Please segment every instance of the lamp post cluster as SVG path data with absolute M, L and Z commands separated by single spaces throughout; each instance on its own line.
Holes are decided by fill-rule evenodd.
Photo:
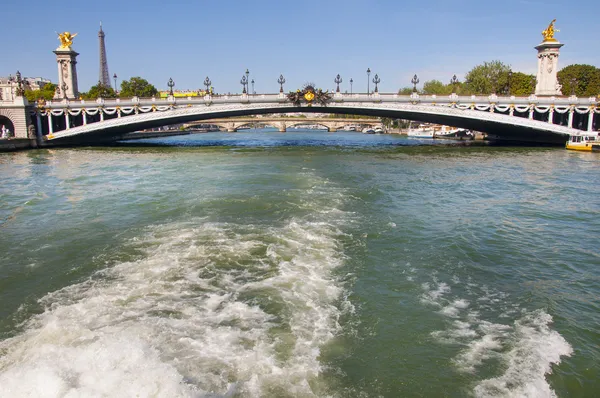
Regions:
M 256 94 L 255 87 L 255 80 L 249 78 L 250 73 L 247 68 L 240 81 L 242 88 L 242 94 Z M 377 94 L 379 92 L 378 85 L 382 82 L 377 73 L 372 80 L 370 77 L 371 73 L 371 69 L 367 68 L 366 72 L 368 77 L 367 84 L 367 94 L 370 94 L 370 82 L 375 84 L 373 93 Z M 507 82 L 505 88 L 501 91 L 509 96 L 511 95 L 513 74 L 511 69 L 507 75 Z M 452 94 L 457 94 L 457 87 L 460 83 L 455 73 L 449 82 L 452 87 Z M 416 73 L 411 80 L 411 84 L 413 85 L 412 92 L 417 94 L 417 86 L 421 81 Z M 340 93 L 340 84 L 344 81 L 340 74 L 337 74 L 333 80 L 336 85 L 336 93 Z M 287 82 L 282 73 L 276 81 L 280 86 L 280 93 L 284 93 L 283 85 Z M 496 76 L 491 78 L 492 90 L 493 94 L 496 94 L 498 82 L 498 77 Z M 169 90 L 169 95 L 174 96 L 173 88 L 176 84 L 171 77 L 167 83 Z M 570 79 L 571 96 L 575 94 L 577 83 L 576 79 Z M 212 82 L 207 75 L 203 83 L 206 88 L 206 92 L 208 95 Z M 532 93 L 535 93 L 535 88 L 537 81 L 535 77 L 531 78 Z M 350 88 L 350 94 L 353 95 L 353 88 L 354 78 L 349 78 Z M 115 92 L 117 92 L 117 74 L 115 73 L 113 77 L 115 85 Z M 68 87 L 63 83 L 62 89 L 64 93 Z M 249 84 L 252 84 L 252 90 L 250 90 Z

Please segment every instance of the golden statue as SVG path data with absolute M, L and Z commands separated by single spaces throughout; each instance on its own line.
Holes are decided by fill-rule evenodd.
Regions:
M 544 42 L 549 41 L 557 41 L 554 37 L 554 33 L 559 31 L 560 30 L 555 30 L 554 25 L 556 21 L 556 19 L 554 19 L 545 30 L 542 31 L 543 39 L 544 37 Z
M 70 32 L 65 32 L 63 33 L 57 33 L 59 37 L 58 37 L 61 43 L 59 49 L 68 49 L 70 50 L 73 43 L 73 38 L 78 35 L 76 33 L 72 35 Z

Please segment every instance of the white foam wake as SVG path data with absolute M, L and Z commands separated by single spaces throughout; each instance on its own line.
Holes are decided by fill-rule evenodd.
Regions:
M 514 308 L 506 308 L 505 301 L 508 295 L 491 290 L 485 286 L 479 287 L 473 284 L 469 284 L 470 301 L 451 294 L 452 288 L 443 282 L 439 282 L 434 278 L 433 283 L 425 283 L 421 285 L 424 292 L 421 297 L 421 303 L 433 306 L 449 320 L 447 329 L 433 332 L 432 336 L 441 343 L 463 346 L 453 361 L 459 371 L 471 373 L 476 377 L 478 369 L 492 361 L 500 364 L 501 374 L 496 377 L 480 380 L 474 388 L 474 394 L 479 397 L 554 397 L 555 394 L 546 380 L 546 375 L 552 372 L 552 365 L 560 363 L 562 356 L 570 356 L 573 348 L 559 333 L 551 329 L 552 317 L 542 310 L 517 312 Z M 498 313 L 494 322 L 484 319 L 492 313 Z M 514 321 L 508 322 L 508 314 L 512 314 Z M 504 319 L 508 323 L 498 323 L 497 319 Z M 486 316 L 481 315 L 485 310 Z
M 203 396 L 207 394 L 238 394 L 242 396 L 313 396 L 311 383 L 322 369 L 319 362 L 320 348 L 340 331 L 338 302 L 343 296 L 343 288 L 332 271 L 343 264 L 343 254 L 337 238 L 341 233 L 332 222 L 293 219 L 279 227 L 244 226 L 200 221 L 157 227 L 130 245 L 145 252 L 140 260 L 118 264 L 100 273 L 90 280 L 50 294 L 42 300 L 48 307 L 46 311 L 30 320 L 23 334 L 0 343 L 0 397 L 156 396 Z

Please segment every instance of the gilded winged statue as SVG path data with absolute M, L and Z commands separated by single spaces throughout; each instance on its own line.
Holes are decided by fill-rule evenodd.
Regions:
M 556 19 L 554 19 L 545 30 L 542 31 L 542 36 L 543 34 L 544 41 L 557 41 L 555 40 L 554 35 L 555 31 L 559 31 L 555 30 L 554 25 L 556 21 Z
M 76 34 L 78 33 L 72 34 L 69 32 L 66 32 L 62 33 L 57 33 L 61 44 L 59 48 L 62 49 L 71 49 L 71 47 L 73 43 L 73 38 L 78 35 Z

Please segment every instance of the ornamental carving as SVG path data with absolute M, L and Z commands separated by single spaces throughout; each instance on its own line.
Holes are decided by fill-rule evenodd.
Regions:
M 61 44 L 60 45 L 59 49 L 63 49 L 70 50 L 73 43 L 73 38 L 77 36 L 77 33 L 73 34 L 69 32 L 64 32 L 62 33 L 57 33 Z
M 332 97 L 330 93 L 324 92 L 320 89 L 315 89 L 313 84 L 307 83 L 302 90 L 299 89 L 295 92 L 291 92 L 287 95 L 287 99 L 291 102 L 296 106 L 300 106 L 303 102 L 307 104 L 307 106 L 312 106 L 313 102 L 316 102 L 324 106 L 330 101 Z

